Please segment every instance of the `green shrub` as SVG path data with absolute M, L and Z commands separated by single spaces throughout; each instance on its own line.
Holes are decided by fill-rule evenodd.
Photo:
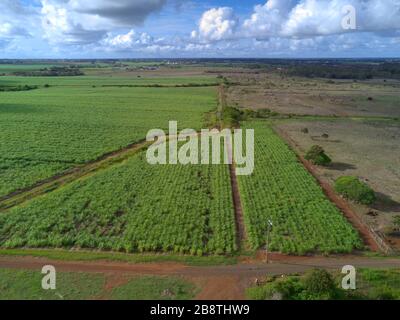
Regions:
M 223 110 L 222 116 L 225 127 L 229 127 L 233 128 L 234 127 L 238 127 L 240 122 L 243 118 L 243 112 L 240 110 L 236 108 L 230 107 L 225 107 Z
M 319 296 L 325 296 L 331 298 L 335 296 L 336 291 L 336 287 L 335 282 L 332 276 L 328 271 L 321 269 L 315 269 L 306 275 L 304 281 L 304 285 L 307 292 L 312 295 Z
M 376 196 L 374 191 L 366 184 L 360 181 L 357 177 L 351 176 L 345 176 L 336 180 L 335 184 L 335 188 L 336 192 L 349 199 L 360 203 L 365 205 L 369 205 L 373 204 L 376 200 Z
M 321 146 L 315 145 L 308 151 L 305 157 L 305 159 L 311 161 L 313 164 L 320 165 L 324 166 L 330 164 L 332 161 L 329 156 L 327 156 L 324 150 Z
M 282 281 L 278 282 L 275 287 L 277 292 L 281 294 L 283 300 L 294 300 L 303 292 L 304 288 L 304 287 L 299 278 L 295 277 L 288 277 Z

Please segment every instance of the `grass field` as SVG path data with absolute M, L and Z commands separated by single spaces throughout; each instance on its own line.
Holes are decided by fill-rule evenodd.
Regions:
M 130 281 L 124 285 L 114 289 L 111 294 L 111 299 L 116 300 L 190 300 L 194 298 L 196 291 L 196 287 L 191 283 L 179 278 L 155 277 L 140 277 L 142 278 L 137 278 Z
M 39 271 L 11 270 L 12 269 L 0 269 L 0 300 L 83 300 L 92 299 L 100 295 L 103 290 L 105 283 L 104 275 L 77 273 L 64 273 L 58 272 L 56 280 L 56 290 L 43 290 L 41 285 L 43 276 Z
M 268 219 L 272 220 L 273 224 L 270 240 L 270 250 L 293 254 L 345 252 L 350 252 L 357 248 L 361 248 L 362 244 L 357 233 L 346 220 L 339 211 L 325 196 L 321 188 L 314 179 L 298 161 L 295 154 L 273 131 L 266 122 L 248 122 L 242 127 L 255 129 L 255 170 L 253 176 L 239 176 L 239 184 L 243 203 L 244 215 L 249 241 L 254 250 L 266 244 L 267 237 Z
M 181 128 L 201 129 L 205 113 L 215 108 L 216 94 L 214 88 L 121 88 L 117 87 L 91 88 L 84 79 L 82 84 L 75 87 L 54 87 L 26 92 L 2 92 L 0 103 L 0 122 L 2 141 L 0 148 L 0 197 L 18 189 L 31 186 L 37 181 L 47 178 L 67 169 L 87 162 L 109 152 L 117 150 L 145 138 L 148 130 L 155 128 L 168 129 L 168 120 L 176 120 Z
M 40 271 L 3 269 L 0 269 L 0 300 L 92 300 L 100 298 L 114 300 L 188 300 L 193 299 L 197 291 L 196 285 L 177 277 L 152 277 L 148 276 L 132 278 L 132 279 L 127 278 L 125 283 L 120 284 L 110 290 L 106 290 L 106 276 L 102 274 L 59 272 L 56 273 L 56 290 L 46 290 L 42 289 L 42 280 L 44 276 Z

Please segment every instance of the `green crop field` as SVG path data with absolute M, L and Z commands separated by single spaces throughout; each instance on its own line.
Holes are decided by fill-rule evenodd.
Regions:
M 19 72 L 24 71 L 22 72 L 31 71 L 37 71 L 45 68 L 49 68 L 55 66 L 55 64 L 0 64 L 0 74 L 11 74 L 15 72 Z
M 67 169 L 87 162 L 109 152 L 114 151 L 145 138 L 148 130 L 155 128 L 168 129 L 168 120 L 176 120 L 181 128 L 201 129 L 205 113 L 215 108 L 216 102 L 215 88 L 149 88 L 91 87 L 84 81 L 85 85 L 74 87 L 52 87 L 29 91 L 13 92 L 0 92 L 0 131 L 1 135 L 0 154 L 0 197 L 18 189 L 31 186 L 38 181 L 52 176 Z
M 8 211 L 0 215 L 0 246 L 9 248 L 24 247 L 73 247 L 132 252 L 157 251 L 184 253 L 189 253 L 193 255 L 233 253 L 236 249 L 235 238 L 235 225 L 228 168 L 224 165 L 207 166 L 201 165 L 195 166 L 169 165 L 152 166 L 147 163 L 144 152 L 131 158 L 124 163 L 101 171 L 93 176 L 73 183 L 63 188 Z
M 358 234 L 346 220 L 339 211 L 325 196 L 322 190 L 315 180 L 298 161 L 295 154 L 273 131 L 266 122 L 248 122 L 242 127 L 255 129 L 255 170 L 252 176 L 239 176 L 239 183 L 243 201 L 244 217 L 250 244 L 255 249 L 266 244 L 268 219 L 272 220 L 273 226 L 270 239 L 270 250 L 293 254 L 302 254 L 316 252 L 328 253 L 333 252 L 350 252 L 354 249 L 362 247 Z
M 82 88 L 89 87 L 126 86 L 152 86 L 156 85 L 163 86 L 169 86 L 190 85 L 194 86 L 209 85 L 216 85 L 220 82 L 215 77 L 211 76 L 181 77 L 139 77 L 129 77 L 131 78 L 112 76 L 88 76 L 42 77 L 37 76 L 33 77 L 13 76 L 4 76 L 0 78 L 0 85 L 31 85 L 42 86 L 46 85 L 64 87 L 77 87 Z

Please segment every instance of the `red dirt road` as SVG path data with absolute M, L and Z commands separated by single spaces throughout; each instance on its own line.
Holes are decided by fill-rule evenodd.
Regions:
M 338 256 L 329 258 L 323 257 L 289 257 L 276 254 L 271 254 L 271 264 L 265 264 L 255 261 L 251 263 L 242 263 L 237 265 L 225 266 L 195 267 L 172 263 L 131 264 L 103 261 L 87 262 L 60 261 L 30 257 L 14 257 L 0 256 L 0 268 L 32 270 L 40 271 L 44 265 L 53 265 L 57 271 L 69 272 L 101 273 L 111 277 L 109 283 L 110 288 L 114 287 L 115 281 L 123 283 L 127 277 L 147 275 L 166 276 L 181 276 L 199 285 L 201 290 L 196 299 L 221 300 L 237 300 L 244 299 L 245 288 L 253 284 L 256 278 L 261 279 L 266 276 L 302 273 L 315 268 L 321 268 L 340 271 L 344 265 L 352 265 L 359 268 L 400 268 L 400 259 L 392 258 L 383 259 L 353 256 Z

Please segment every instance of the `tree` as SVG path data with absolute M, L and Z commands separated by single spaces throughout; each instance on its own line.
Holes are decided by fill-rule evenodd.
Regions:
M 310 161 L 314 164 L 317 165 L 325 166 L 331 163 L 332 162 L 331 158 L 327 155 L 326 154 L 324 150 L 321 146 L 315 145 L 308 151 L 305 157 L 305 159 Z
M 376 195 L 374 191 L 366 184 L 361 181 L 356 177 L 352 176 L 343 176 L 336 180 L 335 185 L 335 190 L 340 194 L 346 198 L 360 203 L 365 205 L 369 205 L 373 204 L 376 200 Z
M 306 290 L 309 295 L 321 296 L 325 296 L 328 298 L 332 298 L 335 294 L 337 289 L 333 278 L 331 274 L 325 270 L 321 269 L 315 269 L 306 275 L 304 281 L 304 285 Z

